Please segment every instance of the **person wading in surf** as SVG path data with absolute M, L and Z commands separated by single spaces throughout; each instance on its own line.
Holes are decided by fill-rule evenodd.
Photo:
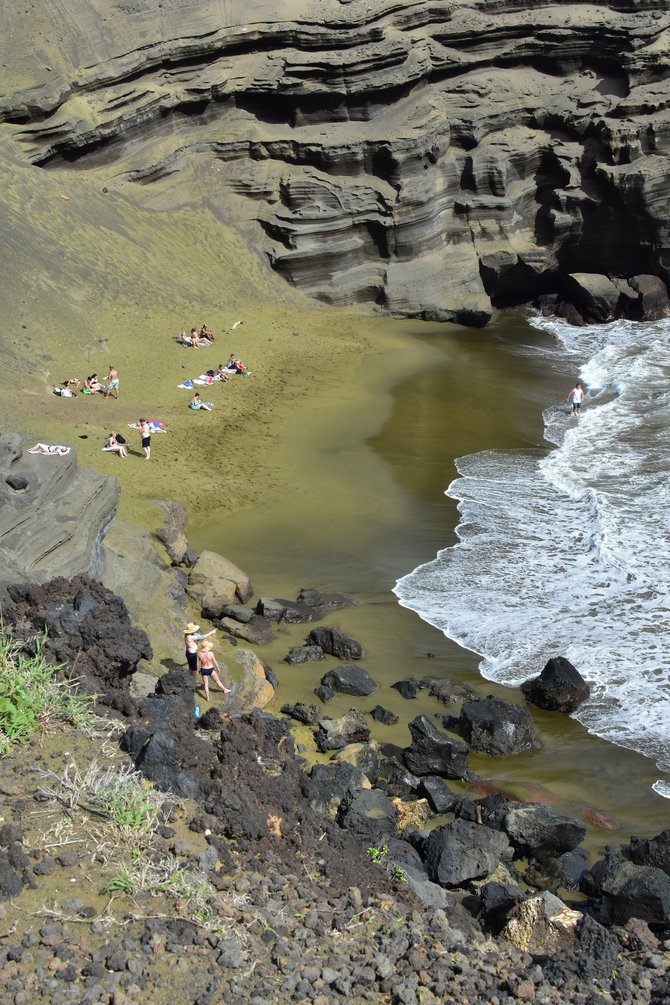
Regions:
M 582 383 L 578 381 L 568 394 L 568 400 L 572 406 L 572 414 L 577 415 L 581 412 L 581 408 L 585 397 L 585 393 Z

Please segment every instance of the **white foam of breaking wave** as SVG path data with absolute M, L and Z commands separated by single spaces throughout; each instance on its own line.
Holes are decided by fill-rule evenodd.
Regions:
M 580 375 L 588 389 L 587 410 L 578 420 L 571 417 L 567 406 L 553 406 L 545 413 L 546 439 L 558 445 L 553 451 L 486 451 L 457 461 L 460 476 L 446 490 L 459 504 L 458 544 L 400 580 L 394 589 L 400 601 L 467 648 L 482 655 L 481 672 L 488 678 L 514 686 L 539 672 L 549 656 L 564 655 L 579 668 L 592 686 L 592 696 L 577 715 L 592 732 L 654 758 L 662 770 L 670 770 L 670 681 L 666 655 L 670 650 L 670 530 L 668 476 L 670 469 L 670 324 L 638 325 L 627 323 L 578 330 L 541 320 L 544 330 L 552 330 L 574 362 L 580 353 Z

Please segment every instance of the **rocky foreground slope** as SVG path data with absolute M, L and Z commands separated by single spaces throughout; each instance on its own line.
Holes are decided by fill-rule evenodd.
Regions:
M 68 729 L 52 721 L 52 731 L 0 759 L 0 999 L 12 1004 L 138 1005 L 297 1002 L 399 1005 L 533 1001 L 554 1005 L 662 1005 L 670 987 L 670 831 L 608 850 L 589 868 L 581 843 L 587 827 L 542 805 L 518 802 L 497 792 L 475 799 L 453 790 L 447 780 L 470 778 L 467 750 L 520 751 L 533 744 L 530 713 L 499 701 L 465 702 L 459 718 L 443 717 L 446 733 L 422 715 L 409 724 L 413 743 L 402 752 L 369 743 L 368 714 L 355 708 L 336 719 L 314 706 L 283 707 L 289 715 L 316 728 L 317 747 L 332 759 L 311 767 L 299 754 L 289 719 L 261 712 L 255 670 L 238 645 L 226 673 L 233 692 L 198 717 L 196 683 L 178 662 L 162 661 L 159 680 L 145 672 L 153 655 L 149 636 L 132 624 L 124 601 L 84 573 L 81 540 L 110 574 L 104 530 L 116 502 L 117 485 L 96 475 L 98 505 L 89 506 L 90 481 L 69 457 L 25 456 L 14 433 L 0 436 L 5 495 L 0 501 L 0 557 L 9 559 L 13 527 L 20 523 L 34 550 L 18 549 L 17 564 L 5 566 L 0 612 L 18 664 L 5 646 L 1 654 L 0 737 L 5 740 L 22 707 L 14 686 L 31 676 L 27 660 L 41 652 L 91 697 L 102 717 Z M 263 623 L 307 624 L 330 616 L 347 598 L 304 590 L 297 602 L 262 597 L 253 608 L 244 606 L 254 591 L 223 558 L 217 580 L 213 554 L 192 555 L 177 512 L 168 506 L 168 524 L 159 533 L 173 560 L 171 599 L 187 584 L 192 600 L 236 639 L 263 644 Z M 330 655 L 338 661 L 315 692 L 327 702 L 326 685 L 353 697 L 370 696 L 375 686 L 366 671 L 343 663 L 363 657 L 362 645 L 331 626 L 319 625 L 285 658 L 294 664 Z M 47 568 L 39 560 L 49 525 L 66 575 L 46 582 Z M 55 534 L 74 498 L 79 500 L 76 535 Z M 455 701 L 447 679 L 433 679 L 448 709 Z M 249 652 L 269 690 L 274 671 Z M 164 621 L 148 632 L 159 643 Z M 407 693 L 429 682 L 406 681 Z M 199 585 L 200 564 L 209 571 Z
M 55 17 L 49 7 L 6 8 L 0 16 L 4 66 L 0 118 L 20 160 L 51 171 L 91 171 L 112 200 L 122 196 L 162 211 L 182 204 L 199 192 L 214 214 L 236 224 L 287 279 L 311 295 L 336 303 L 372 302 L 395 314 L 485 324 L 493 305 L 517 304 L 554 291 L 570 299 L 569 273 L 668 277 L 668 197 L 670 13 L 664 0 L 537 4 L 492 0 L 398 3 L 393 0 L 293 0 L 278 7 L 263 0 L 113 5 L 97 0 L 65 0 Z M 639 288 L 617 287 L 634 317 Z M 601 314 L 622 309 L 609 286 Z

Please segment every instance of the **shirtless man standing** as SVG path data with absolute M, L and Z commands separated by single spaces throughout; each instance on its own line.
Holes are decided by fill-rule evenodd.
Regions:
M 142 447 L 145 459 L 150 461 L 151 443 L 151 428 L 146 419 L 140 418 L 138 421 Z
M 112 392 L 114 397 L 118 400 L 119 396 L 119 377 L 118 370 L 114 367 L 110 365 L 108 375 L 107 374 L 108 385 L 105 391 L 105 397 L 108 397 Z

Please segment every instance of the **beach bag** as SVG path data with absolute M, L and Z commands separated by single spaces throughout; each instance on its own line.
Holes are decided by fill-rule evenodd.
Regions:
M 117 434 L 115 438 L 117 443 L 122 444 L 126 444 L 126 440 L 121 434 Z

